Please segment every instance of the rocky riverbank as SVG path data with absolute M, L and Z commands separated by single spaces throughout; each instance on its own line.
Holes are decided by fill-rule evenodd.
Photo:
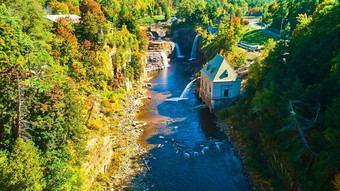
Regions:
M 110 177 L 110 181 L 106 183 L 109 190 L 124 190 L 133 188 L 137 186 L 142 188 L 147 187 L 141 183 L 138 186 L 136 183 L 132 184 L 132 182 L 135 178 L 137 174 L 140 174 L 146 171 L 146 168 L 141 156 L 147 152 L 141 145 L 137 143 L 137 139 L 143 131 L 140 127 L 146 125 L 141 122 L 138 122 L 137 117 L 137 113 L 142 105 L 141 99 L 148 99 L 145 96 L 147 83 L 137 89 L 134 94 L 127 95 L 123 115 L 117 116 L 119 123 L 119 127 L 120 131 L 113 141 L 113 145 L 115 145 L 114 150 L 115 154 L 112 159 L 113 163 L 119 163 L 119 169 L 111 169 L 113 174 Z
M 124 98 L 120 101 L 123 108 L 120 112 L 116 113 L 109 119 L 112 125 L 110 131 L 105 134 L 96 134 L 89 140 L 86 149 L 88 153 L 87 161 L 84 161 L 83 168 L 86 173 L 87 179 L 84 188 L 86 190 L 123 190 L 132 189 L 136 187 L 140 190 L 144 190 L 147 186 L 142 182 L 135 179 L 148 170 L 142 156 L 144 156 L 147 151 L 137 141 L 143 130 L 140 128 L 146 123 L 137 121 L 137 114 L 143 104 L 141 100 L 150 98 L 145 96 L 149 84 L 144 82 L 138 85 L 134 90 L 125 93 Z
M 228 139 L 228 140 L 233 148 L 234 148 L 235 154 L 241 161 L 243 168 L 243 172 L 246 176 L 248 180 L 250 187 L 251 190 L 261 190 L 253 183 L 255 179 L 255 175 L 246 165 L 246 161 L 247 151 L 241 141 L 235 141 L 239 135 L 238 136 L 238 132 L 235 132 L 233 129 L 232 125 L 231 125 L 224 121 L 218 120 L 217 120 L 216 124 L 219 129 L 223 132 L 224 132 Z

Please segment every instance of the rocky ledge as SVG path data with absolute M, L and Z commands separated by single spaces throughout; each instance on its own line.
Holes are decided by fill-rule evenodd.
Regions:
M 155 71 L 163 70 L 165 68 L 165 64 L 162 57 L 161 52 L 148 52 L 147 55 L 147 62 L 145 70 L 146 72 Z
M 147 63 L 145 69 L 146 72 L 156 71 L 163 70 L 165 67 L 166 63 L 164 63 L 173 52 L 175 48 L 175 44 L 171 41 L 150 41 L 149 44 L 147 56 Z M 167 58 L 162 58 L 165 57 Z
M 171 54 L 174 50 L 175 49 L 175 45 L 174 42 L 170 41 L 167 41 L 164 40 L 160 41 L 149 41 L 148 51 L 151 52 L 160 52 L 164 51 L 166 55 L 167 56 L 171 55 Z

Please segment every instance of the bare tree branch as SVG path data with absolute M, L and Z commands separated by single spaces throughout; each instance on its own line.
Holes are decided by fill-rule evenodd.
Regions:
M 19 138 L 21 137 L 21 126 L 20 122 L 21 116 L 21 99 L 20 92 L 21 94 L 20 89 L 20 80 L 18 72 L 17 73 L 17 84 L 18 94 L 17 92 L 18 100 L 17 115 L 16 133 L 17 133 L 16 137 Z
M 317 154 L 313 151 L 311 149 L 308 144 L 307 140 L 305 139 L 303 131 L 302 131 L 298 122 L 296 118 L 296 114 L 293 107 L 291 99 L 290 102 L 289 109 L 291 110 L 290 113 L 291 111 L 291 116 L 294 122 L 295 123 L 299 133 L 301 137 L 304 144 L 304 145 L 307 149 L 312 155 L 317 156 Z

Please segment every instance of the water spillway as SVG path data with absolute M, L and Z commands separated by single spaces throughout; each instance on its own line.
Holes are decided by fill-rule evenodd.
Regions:
M 191 86 L 197 79 L 198 78 L 195 79 L 188 83 L 188 84 L 185 88 L 180 97 L 181 98 L 185 98 L 189 91 Z
M 198 98 L 194 93 L 194 84 L 197 79 L 191 80 L 191 76 L 193 75 L 191 66 L 178 61 L 179 62 L 170 62 L 171 66 L 165 70 L 161 71 L 150 81 L 153 85 L 148 94 L 153 99 L 145 99 L 144 105 L 141 110 L 138 116 L 138 120 L 149 122 L 144 128 L 144 131 L 140 139 L 140 144 L 147 148 L 153 157 L 149 159 L 148 165 L 152 169 L 148 174 L 147 183 L 150 187 L 150 191 L 186 190 L 209 191 L 217 190 L 244 191 L 250 190 L 248 182 L 242 171 L 242 166 L 240 161 L 235 155 L 233 149 L 223 133 L 216 127 L 215 118 Z M 170 98 L 179 98 L 183 97 L 181 101 L 165 101 Z

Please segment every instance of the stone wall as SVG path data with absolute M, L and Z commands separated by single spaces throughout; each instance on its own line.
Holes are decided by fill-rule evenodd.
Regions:
M 213 99 L 211 104 L 211 108 L 210 111 L 214 113 L 220 110 L 220 109 L 224 109 L 231 105 L 237 98 L 236 96 L 235 98 L 231 98 L 217 99 Z
M 209 91 L 209 87 L 213 86 L 212 82 L 204 75 L 201 75 L 200 85 L 199 96 L 205 104 L 209 109 L 211 112 L 212 110 L 212 100 L 211 96 L 208 91 Z

